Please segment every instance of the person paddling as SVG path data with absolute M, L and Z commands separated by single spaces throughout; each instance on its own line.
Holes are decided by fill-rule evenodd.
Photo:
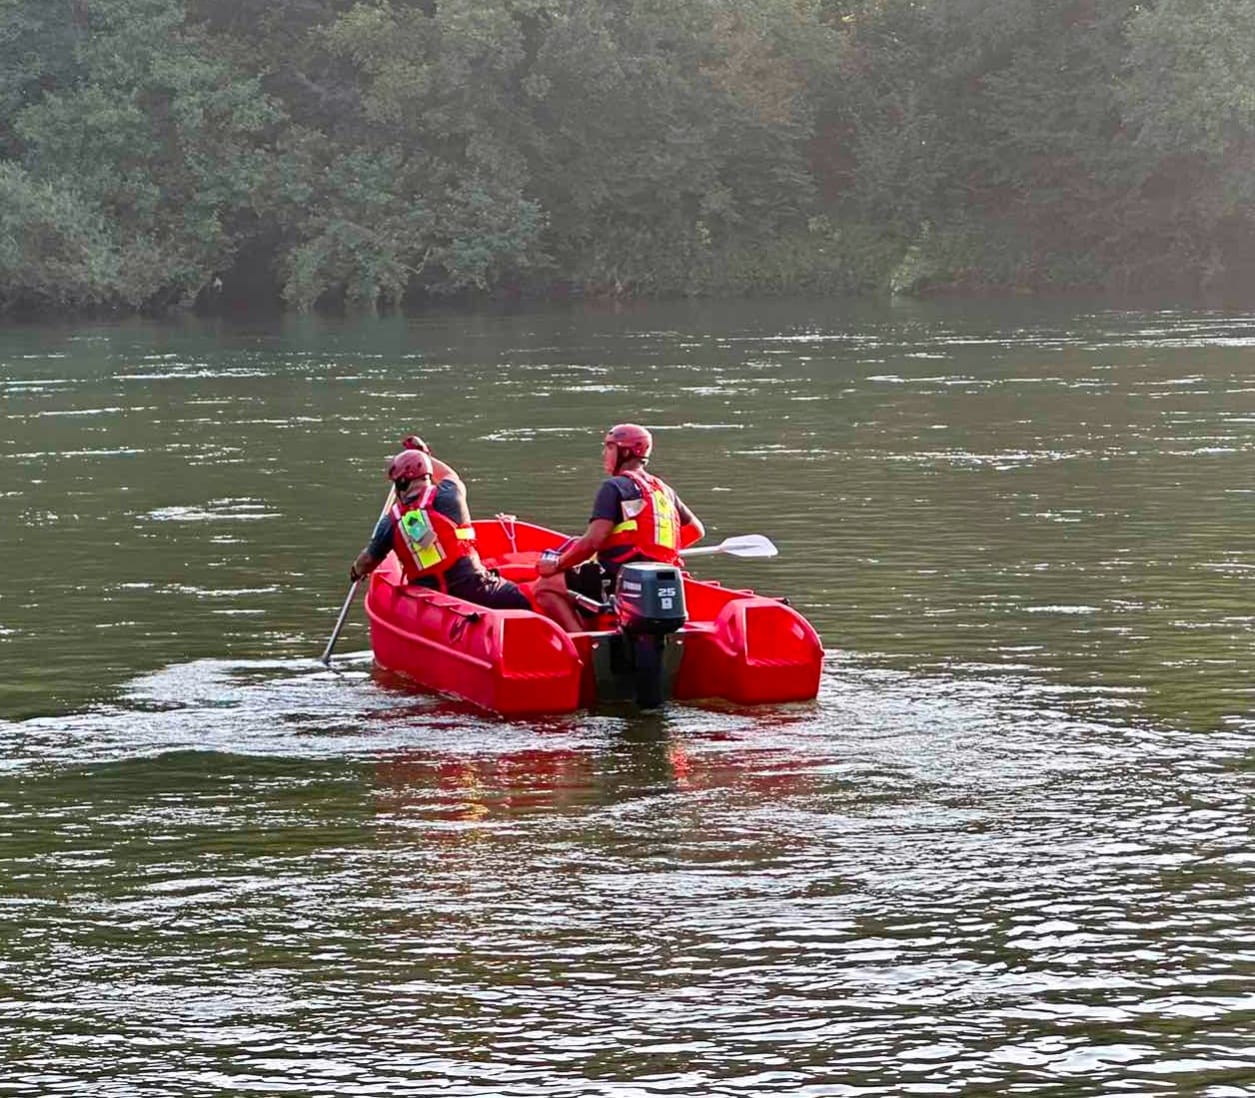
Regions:
M 395 488 L 395 502 L 381 517 L 370 540 L 350 567 L 350 579 L 357 582 L 369 575 L 391 552 L 395 552 L 409 583 L 438 590 L 488 608 L 532 610 L 531 603 L 518 586 L 489 572 L 478 557 L 464 483 L 452 468 L 431 456 L 428 446 L 414 435 L 404 441 L 405 448 L 393 457 L 386 471 Z
M 706 533 L 703 524 L 668 484 L 644 469 L 652 452 L 652 436 L 646 428 L 626 422 L 610 428 L 603 441 L 603 467 L 607 475 L 595 497 L 590 521 L 584 534 L 567 542 L 559 551 L 542 556 L 533 593 L 537 606 L 569 632 L 579 631 L 583 624 L 567 593 L 573 591 L 601 601 L 623 563 L 640 560 L 677 564 L 680 550 L 698 541 Z

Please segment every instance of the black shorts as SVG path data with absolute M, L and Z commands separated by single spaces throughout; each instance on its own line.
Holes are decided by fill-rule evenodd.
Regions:
M 481 574 L 475 574 L 463 580 L 450 584 L 448 593 L 458 598 L 492 609 L 509 609 L 532 610 L 533 606 L 521 589 L 515 583 L 486 572 Z
M 412 581 L 413 584 L 435 590 L 442 590 L 453 596 L 478 605 L 494 609 L 535 610 L 526 594 L 514 583 L 503 579 L 494 572 L 489 572 L 474 558 L 465 558 L 456 562 L 446 574 L 444 584 L 434 576 L 422 576 Z
M 590 560 L 574 568 L 566 570 L 565 575 L 566 585 L 569 590 L 600 602 L 604 602 L 610 589 L 610 578 L 605 569 L 595 560 Z M 576 603 L 577 612 L 588 617 L 595 616 L 594 612 Z

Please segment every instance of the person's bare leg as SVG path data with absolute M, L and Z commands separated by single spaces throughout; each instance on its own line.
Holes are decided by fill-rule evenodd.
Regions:
M 568 632 L 580 632 L 583 627 L 579 616 L 568 597 L 565 574 L 558 574 L 538 579 L 533 588 L 533 595 L 538 608 Z

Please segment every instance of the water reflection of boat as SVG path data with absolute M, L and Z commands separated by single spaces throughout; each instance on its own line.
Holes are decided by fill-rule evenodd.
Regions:
M 473 821 L 501 815 L 522 815 L 534 810 L 549 810 L 581 804 L 592 797 L 595 786 L 592 756 L 586 752 L 564 747 L 560 749 L 530 749 L 485 756 L 405 752 L 382 759 L 376 767 L 381 812 L 420 811 L 431 818 L 459 821 Z
M 662 695 L 673 700 L 721 699 L 744 705 L 810 700 L 818 693 L 823 646 L 813 626 L 784 601 L 681 574 L 688 620 L 672 633 L 645 641 L 628 634 L 614 616 L 602 614 L 588 631 L 569 635 L 548 618 L 531 612 L 489 610 L 428 589 L 404 584 L 396 558 L 390 557 L 371 576 L 365 598 L 373 652 L 378 666 L 400 673 L 427 689 L 466 699 L 487 710 L 506 716 L 568 712 L 634 693 L 645 675 L 657 675 Z M 476 520 L 477 540 L 485 564 L 520 582 L 533 578 L 539 554 L 565 540 L 562 534 L 523 521 Z M 655 652 L 649 667 L 643 653 Z
M 675 737 L 656 726 L 642 726 L 637 722 L 594 750 L 586 746 L 530 747 L 502 752 L 405 750 L 382 756 L 376 763 L 376 801 L 379 814 L 434 823 L 461 824 L 570 811 L 581 817 L 590 805 L 618 804 L 668 793 L 722 790 L 734 798 L 750 794 L 772 804 L 817 789 L 816 761 L 777 749 L 745 747 L 707 750 L 697 741 Z

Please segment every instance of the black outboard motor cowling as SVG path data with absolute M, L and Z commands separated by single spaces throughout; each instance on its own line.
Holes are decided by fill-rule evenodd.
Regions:
M 687 620 L 682 574 L 678 567 L 654 562 L 637 562 L 621 565 L 616 581 L 613 602 L 622 640 L 629 657 L 636 701 L 644 709 L 655 709 L 663 703 L 666 690 L 664 659 L 668 636 L 681 628 Z
M 661 636 L 679 630 L 687 620 L 683 583 L 680 569 L 676 566 L 653 562 L 635 562 L 621 565 L 615 584 L 615 611 L 620 627 L 628 634 Z

